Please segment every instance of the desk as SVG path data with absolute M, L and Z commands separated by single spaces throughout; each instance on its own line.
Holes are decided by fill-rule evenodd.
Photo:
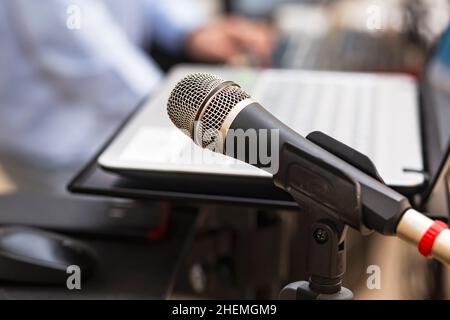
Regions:
M 97 251 L 99 263 L 96 273 L 82 285 L 81 290 L 69 290 L 64 286 L 35 286 L 0 283 L 0 299 L 165 299 L 170 292 L 175 275 L 182 258 L 190 246 L 194 235 L 194 223 L 196 219 L 196 214 L 184 213 L 173 213 L 169 232 L 165 238 L 156 242 L 147 242 L 135 240 L 117 239 L 80 238 Z

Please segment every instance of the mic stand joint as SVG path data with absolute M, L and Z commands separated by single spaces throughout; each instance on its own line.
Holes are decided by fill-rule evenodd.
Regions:
M 308 222 L 310 226 L 307 246 L 308 268 L 309 280 L 291 283 L 284 287 L 280 294 L 280 299 L 287 300 L 349 300 L 353 298 L 353 293 L 348 289 L 342 286 L 342 282 L 346 267 L 346 257 L 345 238 L 347 227 L 343 224 L 333 219 L 320 215 L 308 214 Z

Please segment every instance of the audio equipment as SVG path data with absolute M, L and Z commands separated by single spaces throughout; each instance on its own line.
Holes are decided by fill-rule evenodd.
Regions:
M 365 233 L 371 229 L 385 235 L 395 235 L 418 247 L 422 255 L 431 256 L 446 264 L 450 264 L 450 232 L 443 223 L 435 222 L 413 209 L 407 198 L 384 184 L 369 158 L 318 131 L 305 138 L 294 131 L 271 114 L 232 81 L 226 81 L 211 74 L 197 73 L 183 78 L 174 88 L 168 102 L 168 114 L 173 123 L 193 140 L 197 145 L 247 162 L 273 174 L 274 184 L 290 193 L 300 206 L 312 207 L 343 224 Z M 261 158 L 261 149 L 269 150 L 274 148 L 271 136 L 276 133 L 278 139 L 276 143 L 279 165 L 265 166 Z M 249 130 L 266 130 L 266 137 L 260 134 L 246 135 L 240 141 L 234 132 L 245 132 Z M 241 142 L 242 146 L 236 146 L 236 141 Z M 236 152 L 243 148 L 246 152 Z M 256 155 L 248 154 L 256 151 Z

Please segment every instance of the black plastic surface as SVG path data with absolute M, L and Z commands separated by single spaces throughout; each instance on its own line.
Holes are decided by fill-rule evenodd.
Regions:
M 166 299 L 171 292 L 177 271 L 180 270 L 180 263 L 189 251 L 195 234 L 195 224 L 197 217 L 196 213 L 175 211 L 171 213 L 170 226 L 167 236 L 157 241 L 141 241 L 119 238 L 88 237 L 84 236 L 80 239 L 95 250 L 98 257 L 96 271 L 88 280 L 81 273 L 81 290 L 68 290 L 65 283 L 56 285 L 49 285 L 43 286 L 24 283 L 20 285 L 16 283 L 0 281 L 1 288 L 0 293 L 0 299 L 116 299 Z
M 76 197 L 72 195 L 52 195 L 21 192 L 0 196 L 0 225 L 18 225 L 25 226 L 30 225 L 34 227 L 59 232 L 99 236 L 145 238 L 149 230 L 159 228 L 164 220 L 160 209 L 161 205 L 155 202 L 137 201 L 130 200 L 100 199 L 89 197 Z
M 66 271 L 69 266 L 75 265 L 79 267 L 84 277 L 89 277 L 92 273 L 96 264 L 96 259 L 94 251 L 82 242 L 64 236 L 27 227 L 2 227 L 0 230 L 0 280 L 31 283 L 58 284 L 64 285 L 68 275 Z
M 319 131 L 315 131 L 310 133 L 306 138 L 316 144 L 350 164 L 354 166 L 363 172 L 374 178 L 379 181 L 384 183 L 384 182 L 374 164 L 367 156 L 331 137 Z

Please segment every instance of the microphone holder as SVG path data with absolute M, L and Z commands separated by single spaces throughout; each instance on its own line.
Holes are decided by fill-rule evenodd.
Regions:
M 366 234 L 370 231 L 364 227 L 362 220 L 361 188 L 358 182 L 350 178 L 339 170 L 316 158 L 313 158 L 287 143 L 281 151 L 279 169 L 274 178 L 275 184 L 289 193 L 298 204 L 301 212 L 305 214 L 308 225 L 307 258 L 308 281 L 301 281 L 292 283 L 283 288 L 280 294 L 280 299 L 289 300 L 349 300 L 353 298 L 353 292 L 341 285 L 346 269 L 346 252 L 345 237 L 349 225 Z M 382 182 L 373 164 L 367 157 L 320 132 L 314 132 L 306 138 L 378 180 Z
M 280 294 L 280 299 L 287 300 L 349 300 L 353 298 L 353 293 L 348 289 L 342 286 L 342 282 L 346 268 L 346 257 L 345 238 L 348 227 L 344 225 L 335 219 L 331 219 L 315 208 L 309 207 L 303 211 L 307 216 L 308 225 L 307 262 L 308 272 L 310 276 L 308 281 L 301 281 L 292 283 L 283 288 Z

